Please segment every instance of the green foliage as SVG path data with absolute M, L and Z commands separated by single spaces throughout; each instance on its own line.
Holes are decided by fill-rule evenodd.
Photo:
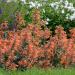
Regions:
M 31 8 L 30 7 L 30 2 L 33 1 L 31 2 L 36 2 L 37 1 L 37 2 L 42 4 L 41 8 L 40 6 L 39 8 L 41 12 L 41 18 L 45 19 L 46 20 L 48 18 L 51 20 L 47 22 L 50 23 L 46 26 L 51 27 L 52 27 L 52 30 L 54 30 L 56 25 L 62 25 L 65 29 L 66 30 L 72 27 L 75 27 L 75 20 L 70 21 L 72 20 L 67 20 L 63 17 L 65 17 L 65 14 L 61 15 L 63 14 L 57 12 L 61 11 L 60 10 L 56 12 L 48 5 L 53 2 L 60 1 L 58 0 L 46 0 L 48 1 L 44 0 L 27 0 L 26 1 L 25 5 L 21 0 L 18 0 L 14 1 L 16 0 L 11 0 L 11 2 L 7 3 L 8 2 L 3 2 L 3 0 L 0 0 L 0 8 L 2 12 L 0 15 L 0 23 L 4 21 L 4 20 L 8 20 L 9 21 L 9 25 L 13 26 L 12 25 L 14 24 L 15 16 L 16 11 L 18 11 L 22 13 L 22 15 L 27 22 L 31 22 L 32 20 L 31 15 L 34 8 L 35 7 Z M 73 3 L 75 7 L 75 1 L 73 0 L 68 0 L 68 1 Z M 45 9 L 45 13 L 44 11 Z
M 2 13 L 0 15 L 0 22 L 5 21 L 3 20 L 8 20 L 9 22 L 13 20 L 11 19 L 14 19 L 14 14 L 17 8 L 17 4 L 13 2 L 10 3 L 2 2 L 1 1 L 0 5 Z
M 50 69 L 46 69 L 48 70 L 44 69 L 32 68 L 33 69 L 29 69 L 25 71 L 18 71 L 20 70 L 16 71 L 6 71 L 2 69 L 0 69 L 0 75 L 75 75 L 75 70 L 74 72 L 75 69 L 72 68 L 68 69 L 59 68 L 57 69 L 58 68 Z

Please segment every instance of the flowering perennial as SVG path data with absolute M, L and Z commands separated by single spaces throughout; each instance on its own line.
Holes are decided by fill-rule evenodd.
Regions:
M 29 24 L 24 28 L 20 29 L 20 26 L 25 24 L 25 22 L 21 16 L 21 15 L 17 13 L 16 20 L 16 24 L 17 28 L 16 31 L 10 31 L 6 29 L 9 29 L 8 24 L 8 23 L 9 22 L 5 21 L 1 24 L 0 31 L 0 65 L 6 69 L 14 70 L 17 69 L 25 69 L 30 68 L 34 66 L 36 66 L 44 68 L 48 67 L 57 66 L 59 64 L 64 67 L 64 68 L 70 66 L 68 65 L 72 65 L 75 64 L 75 28 L 71 29 L 70 32 L 70 38 L 67 38 L 67 35 L 62 26 L 57 26 L 55 30 L 55 34 L 53 37 L 52 32 L 52 31 L 48 29 L 46 25 L 45 26 L 46 22 L 47 21 L 41 20 L 40 15 L 40 11 L 36 9 L 36 10 L 33 14 L 33 22 Z M 55 63 L 54 59 L 55 60 L 58 61 L 57 65 L 53 64 Z M 7 34 L 6 37 L 5 36 L 4 38 L 5 34 Z M 57 60 L 56 59 L 57 57 Z

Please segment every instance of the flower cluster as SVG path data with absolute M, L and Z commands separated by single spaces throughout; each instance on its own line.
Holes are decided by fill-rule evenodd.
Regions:
M 55 59 L 57 61 L 58 59 L 58 63 L 56 64 L 60 64 L 64 66 L 65 67 L 70 65 L 75 64 L 75 28 L 71 29 L 70 32 L 70 38 L 67 38 L 67 35 L 62 26 L 57 26 L 55 30 L 55 34 L 53 37 L 51 30 L 50 31 L 46 25 L 45 26 L 46 22 L 47 21 L 41 20 L 40 16 L 40 12 L 41 11 L 37 10 L 32 14 L 34 14 L 33 17 L 33 22 L 29 24 L 24 28 L 20 30 L 21 29 L 17 28 L 17 31 L 9 31 L 8 29 L 6 38 L 3 38 L 5 33 L 4 28 L 6 27 L 7 29 L 7 24 L 5 20 L 5 22 L 1 24 L 1 30 L 2 28 L 4 29 L 0 31 L 0 64 L 7 69 L 14 70 L 19 69 L 23 69 L 21 70 L 33 67 L 35 64 L 35 66 L 39 66 L 43 68 L 55 66 L 57 66 L 53 63 L 55 63 Z M 19 23 L 20 20 L 21 22 L 21 16 L 18 16 L 17 14 L 17 18 L 18 22 L 16 21 L 17 23 L 15 24 Z M 37 22 L 35 24 L 35 21 L 39 21 Z M 5 27 L 2 26 L 5 24 Z M 25 22 L 24 19 L 23 21 Z M 57 60 L 56 59 L 57 58 Z
M 16 22 L 15 27 L 18 27 L 16 28 L 21 29 L 22 26 L 25 26 L 25 21 L 22 16 L 20 12 L 16 12 L 16 14 L 15 19 L 16 17 Z
M 74 20 L 75 19 L 74 15 L 75 17 L 75 6 L 74 8 L 73 3 L 69 3 L 68 0 L 59 0 L 61 1 L 57 2 L 50 3 L 50 6 L 56 11 L 63 14 L 67 14 L 65 16 L 66 19 Z
M 0 29 L 1 30 L 7 30 L 8 28 L 8 21 L 5 21 L 1 24 Z
M 37 8 L 38 8 L 42 6 L 42 4 L 37 1 L 33 2 L 34 1 L 30 1 L 29 4 L 30 4 L 30 8 L 34 8 L 32 7 Z

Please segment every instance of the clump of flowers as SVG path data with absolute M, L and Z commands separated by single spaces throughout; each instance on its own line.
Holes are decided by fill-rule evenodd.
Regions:
M 7 30 L 8 28 L 8 21 L 4 21 L 0 26 L 0 30 Z
M 60 0 L 59 2 L 52 2 L 52 3 L 51 2 L 49 6 L 53 8 L 55 12 L 59 13 L 64 16 L 64 18 L 69 20 L 74 20 L 75 18 L 74 15 L 75 15 L 75 7 L 73 6 L 73 3 L 69 3 L 68 0 Z M 65 15 L 65 16 L 64 15 Z
M 16 16 L 15 19 L 16 17 L 16 22 L 15 27 L 17 27 L 17 29 L 23 29 L 21 28 L 25 26 L 25 21 L 22 16 L 20 12 L 16 12 Z
M 2 25 L 6 24 L 5 25 L 4 29 L 1 25 L 0 38 L 0 64 L 6 69 L 14 70 L 19 69 L 24 70 L 22 69 L 32 68 L 34 66 L 38 66 L 44 68 L 46 68 L 54 66 L 56 67 L 59 64 L 63 66 L 64 67 L 69 67 L 67 66 L 75 64 L 75 50 L 74 52 L 75 48 L 75 28 L 71 29 L 70 32 L 70 38 L 67 38 L 67 36 L 66 32 L 65 32 L 63 27 L 61 25 L 57 26 L 56 27 L 55 31 L 55 35 L 52 35 L 52 31 L 46 26 L 46 21 L 42 20 L 40 16 L 40 11 L 36 9 L 33 14 L 34 14 L 32 20 L 33 18 L 33 22 L 29 24 L 23 28 L 21 29 L 17 28 L 20 27 L 17 25 L 22 24 L 18 22 L 21 21 L 22 17 L 20 18 L 21 14 L 19 17 L 17 14 L 17 24 L 16 22 L 17 26 L 16 24 L 17 27 L 16 31 L 12 30 L 14 31 L 7 30 L 7 35 L 4 39 L 4 36 L 8 23 L 4 22 Z M 57 60 L 57 64 L 56 62 Z

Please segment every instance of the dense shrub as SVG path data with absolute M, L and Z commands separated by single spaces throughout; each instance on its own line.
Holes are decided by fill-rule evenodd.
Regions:
M 36 1 L 37 0 L 32 1 L 30 0 L 26 0 L 24 3 L 20 0 L 15 1 L 17 2 L 11 1 L 13 2 L 6 2 L 6 0 L 1 0 L 0 3 L 0 24 L 0 67 L 4 67 L 3 68 L 12 70 L 19 69 L 24 69 L 31 68 L 34 66 L 45 68 L 50 67 L 56 67 L 60 66 L 66 68 L 66 67 L 75 65 L 75 30 L 74 26 L 75 22 L 75 8 L 72 3 L 70 3 L 66 0 L 67 1 L 62 0 L 55 2 L 55 1 L 53 2 L 45 0 L 41 1 L 40 0 Z
M 15 22 L 14 23 L 15 15 L 16 11 L 18 11 L 22 13 L 22 15 L 26 21 L 27 23 L 31 23 L 32 21 L 32 20 L 31 16 L 33 12 L 32 12 L 35 8 L 39 8 L 41 13 L 41 18 L 45 20 L 47 20 L 48 23 L 46 23 L 49 28 L 52 27 L 52 30 L 55 30 L 55 26 L 60 25 L 62 25 L 67 32 L 68 32 L 68 29 L 72 28 L 70 27 L 75 27 L 74 23 L 75 25 L 75 19 L 74 21 L 75 17 L 74 19 L 75 11 L 75 6 L 74 8 L 75 4 L 74 6 L 75 2 L 74 1 L 66 0 L 67 1 L 63 0 L 40 0 L 42 1 L 38 0 L 39 1 L 35 0 L 33 1 L 29 0 L 25 0 L 24 2 L 20 0 L 16 0 L 16 1 L 14 0 L 10 2 L 6 2 L 5 0 L 1 0 L 0 3 L 0 18 L 1 16 L 0 21 L 0 23 L 4 21 L 4 20 L 8 20 L 9 22 L 9 26 L 12 27 Z M 73 2 L 71 4 L 71 1 Z
M 10 29 L 8 25 L 8 22 L 6 21 L 3 22 L 0 27 L 0 66 L 6 69 L 14 70 L 17 69 L 23 69 L 21 70 L 25 69 L 30 68 L 34 66 L 36 66 L 44 68 L 51 67 L 55 66 L 55 67 L 59 66 L 63 66 L 64 68 L 75 64 L 75 28 L 73 28 L 68 32 L 70 32 L 69 37 L 68 39 L 67 36 L 66 32 L 65 32 L 63 27 L 59 25 L 60 26 L 56 26 L 55 33 L 55 35 L 52 35 L 52 31 L 46 26 L 46 21 L 41 19 L 40 12 L 37 8 L 34 12 L 33 10 L 32 23 L 30 23 L 27 25 L 26 26 L 25 21 L 19 12 L 16 13 L 15 26 L 14 25 L 13 30 Z

